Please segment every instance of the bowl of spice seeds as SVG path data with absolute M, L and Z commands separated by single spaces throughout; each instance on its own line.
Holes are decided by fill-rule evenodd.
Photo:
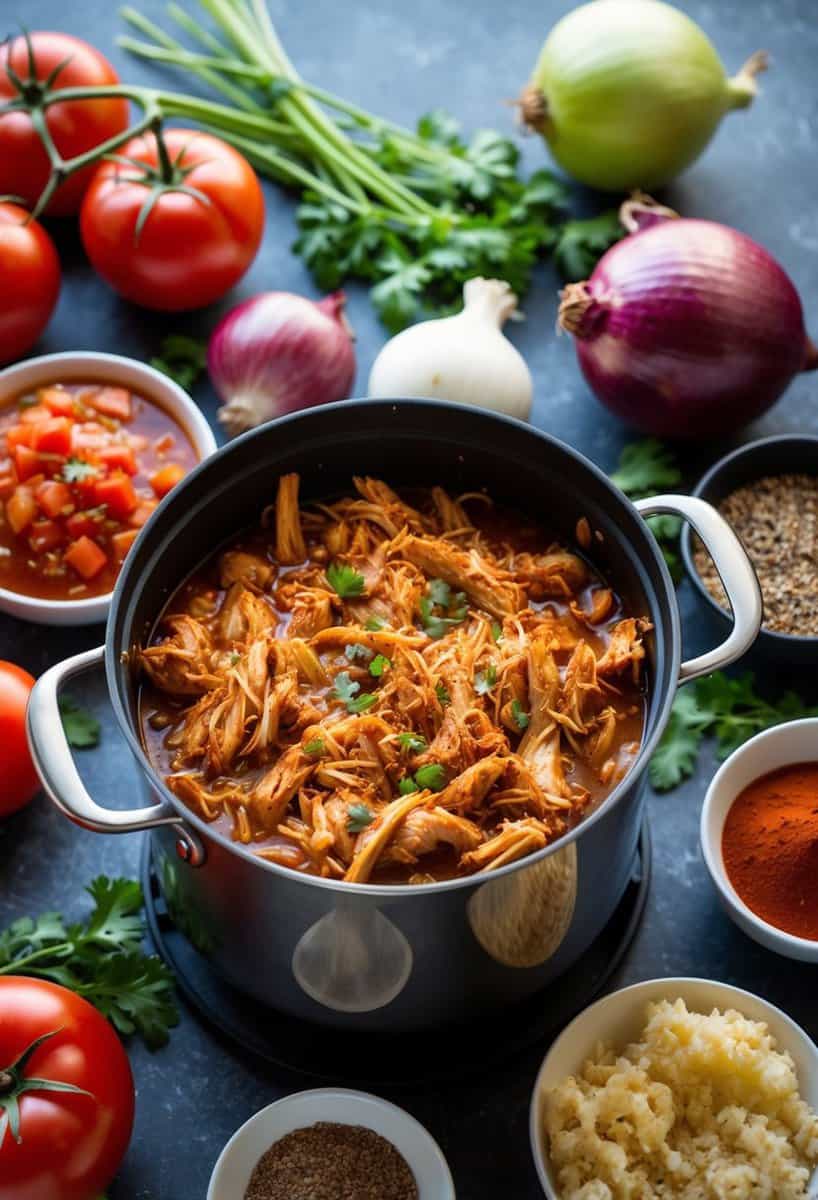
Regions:
M 754 566 L 762 592 L 764 615 L 756 646 L 778 663 L 807 666 L 818 664 L 818 436 L 784 435 L 752 442 L 723 457 L 703 476 L 693 493 L 715 505 L 741 539 Z M 715 610 L 729 621 L 729 607 L 716 568 L 697 536 L 686 525 L 682 534 L 682 555 L 692 582 Z
M 211 1178 L 207 1200 L 455 1200 L 454 1186 L 445 1158 L 431 1135 L 405 1111 L 375 1096 L 346 1089 L 316 1089 L 290 1095 L 258 1112 L 235 1133 L 220 1155 Z

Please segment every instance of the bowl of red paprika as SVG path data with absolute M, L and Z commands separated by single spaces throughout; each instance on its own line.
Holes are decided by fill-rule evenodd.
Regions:
M 757 735 L 736 750 L 719 769 L 708 788 L 702 811 L 700 833 L 705 862 L 727 913 L 742 930 L 760 944 L 784 956 L 803 961 L 818 962 L 818 717 L 780 724 Z

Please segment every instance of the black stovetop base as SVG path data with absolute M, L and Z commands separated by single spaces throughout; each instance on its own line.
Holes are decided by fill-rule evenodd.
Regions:
M 534 1044 L 545 1044 L 598 995 L 621 962 L 639 926 L 648 894 L 652 858 L 650 832 L 646 817 L 631 878 L 614 916 L 584 955 L 547 992 L 547 1004 L 542 992 L 503 1011 L 501 1021 L 492 1022 L 489 1038 L 486 1018 L 443 1028 L 397 1035 L 341 1031 L 306 1022 L 266 1007 L 230 986 L 174 925 L 166 909 L 153 867 L 149 837 L 145 839 L 141 867 L 149 930 L 159 952 L 174 973 L 179 991 L 204 1021 L 253 1056 L 293 1072 L 321 1080 L 341 1080 L 347 1084 L 396 1087 L 481 1074 Z

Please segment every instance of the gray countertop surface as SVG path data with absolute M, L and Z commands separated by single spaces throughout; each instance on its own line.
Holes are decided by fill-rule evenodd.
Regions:
M 431 107 L 448 107 L 470 128 L 514 129 L 507 98 L 518 94 L 549 26 L 573 6 L 566 0 L 512 0 L 501 6 L 482 0 L 349 0 L 307 0 L 299 5 L 272 0 L 271 9 L 290 54 L 306 78 L 406 124 Z M 771 51 L 771 67 L 754 108 L 728 117 L 706 155 L 667 194 L 667 201 L 686 214 L 725 221 L 759 240 L 788 267 L 804 299 L 808 325 L 818 331 L 818 92 L 818 14 L 811 0 L 688 0 L 679 5 L 706 28 L 732 72 L 759 46 Z M 110 1200 L 202 1200 L 215 1159 L 231 1133 L 257 1109 L 300 1085 L 216 1038 L 185 1005 L 167 1048 L 152 1054 L 135 1042 L 130 1048 L 138 1092 L 138 1115 L 131 1150 L 110 1193 Z M 701 860 L 697 838 L 701 800 L 715 765 L 707 747 L 694 778 L 671 793 L 648 798 L 654 841 L 654 871 L 645 919 L 613 987 L 656 976 L 701 975 L 732 982 L 771 999 L 818 1037 L 814 968 L 775 957 L 744 937 L 722 914 Z M 522 1200 L 539 1195 L 528 1147 L 527 1110 L 532 1082 L 546 1045 L 540 1045 L 465 1085 L 414 1087 L 389 1095 L 423 1122 L 443 1146 L 462 1200 L 486 1200 L 500 1193 Z M 117 300 L 93 274 L 71 229 L 57 233 L 66 273 L 58 311 L 37 350 L 98 349 L 150 357 L 167 331 L 204 335 L 236 300 L 271 287 L 318 294 L 303 265 L 289 250 L 294 235 L 293 200 L 265 183 L 268 219 L 262 252 L 239 288 L 219 307 L 178 317 L 146 313 Z M 127 874 L 137 872 L 140 837 L 100 837 L 73 827 L 41 797 L 3 827 L 0 839 L 0 924 L 50 908 L 82 912 L 84 886 L 96 873 Z M 629 433 L 596 404 L 578 372 L 570 339 L 554 336 L 557 281 L 549 266 L 540 269 L 525 306 L 527 319 L 510 333 L 532 367 L 537 388 L 532 421 L 611 470 Z M 100 46 L 129 81 L 158 82 L 171 77 L 130 59 L 113 44 L 122 23 L 111 0 L 2 0 L 3 25 L 66 29 Z M 101 802 L 123 807 L 136 803 L 135 769 L 113 722 L 100 675 L 71 688 L 104 722 L 101 748 L 81 757 L 82 772 Z M 0 616 L 0 656 L 16 661 L 36 675 L 61 658 L 102 641 L 103 626 L 74 630 L 38 628 Z M 768 415 L 743 431 L 737 442 L 776 432 L 818 432 L 815 376 L 802 376 Z M 384 337 L 363 290 L 351 288 L 348 312 L 357 332 L 359 394 Z M 687 652 L 694 654 L 719 639 L 720 630 L 685 582 L 679 589 Z M 747 663 L 770 694 L 791 685 L 811 701 L 818 700 L 814 669 L 787 675 L 751 655 Z M 732 443 L 712 443 L 680 451 L 688 484 Z M 539 140 L 523 141 L 524 162 L 532 169 L 547 162 Z M 211 420 L 217 403 L 206 382 L 194 394 Z M 139 0 L 142 12 L 161 20 L 160 0 Z M 599 200 L 579 191 L 577 201 L 591 213 Z

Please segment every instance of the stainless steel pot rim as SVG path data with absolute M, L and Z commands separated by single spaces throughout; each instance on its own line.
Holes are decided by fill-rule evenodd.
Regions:
M 818 449 L 818 435 L 800 434 L 779 434 L 755 440 L 741 445 L 720 458 L 703 474 L 691 492 L 693 496 L 707 500 L 706 493 L 713 481 L 728 467 L 751 452 L 764 448 L 807 443 Z M 713 610 L 726 620 L 730 621 L 730 613 L 718 603 L 705 586 L 695 566 L 692 545 L 693 534 L 689 526 L 684 525 L 681 535 L 681 549 L 684 566 L 693 586 Z M 791 647 L 801 647 L 809 651 L 818 650 L 818 635 L 787 634 L 762 627 L 759 636 L 773 644 Z
M 249 847 L 231 840 L 183 805 L 166 786 L 151 763 L 119 695 L 117 683 L 118 658 L 113 645 L 115 615 L 128 581 L 127 564 L 118 579 L 106 630 L 105 663 L 110 698 L 121 729 L 136 760 L 157 794 L 177 812 L 181 822 L 191 826 L 208 841 L 215 841 L 226 850 L 250 861 L 254 866 L 289 879 L 350 896 L 399 897 L 434 894 L 466 888 L 474 888 L 534 864 L 568 846 L 606 815 L 627 791 L 638 785 L 653 751 L 666 726 L 677 687 L 669 687 L 631 769 L 594 812 L 561 837 L 543 849 L 489 873 L 424 884 L 353 884 L 298 872 L 260 858 Z M 474 418 L 508 424 L 543 442 L 554 444 L 570 459 L 577 461 L 603 483 L 618 503 L 631 509 L 638 520 L 643 520 L 633 505 L 590 459 L 557 438 L 515 418 L 450 402 L 418 398 L 396 401 L 360 399 L 321 406 L 321 412 L 346 409 L 382 411 L 407 406 L 431 410 L 460 410 Z M 662 554 L 651 538 L 647 543 L 663 582 L 666 594 L 669 630 L 669 679 L 677 680 L 681 658 L 681 628 L 674 587 Z M 258 429 L 248 431 L 224 446 L 190 473 L 184 483 L 215 467 L 260 433 Z M 285 430 L 309 419 L 314 410 L 308 409 L 276 419 L 267 426 Z M 153 516 L 144 528 L 148 537 Z

